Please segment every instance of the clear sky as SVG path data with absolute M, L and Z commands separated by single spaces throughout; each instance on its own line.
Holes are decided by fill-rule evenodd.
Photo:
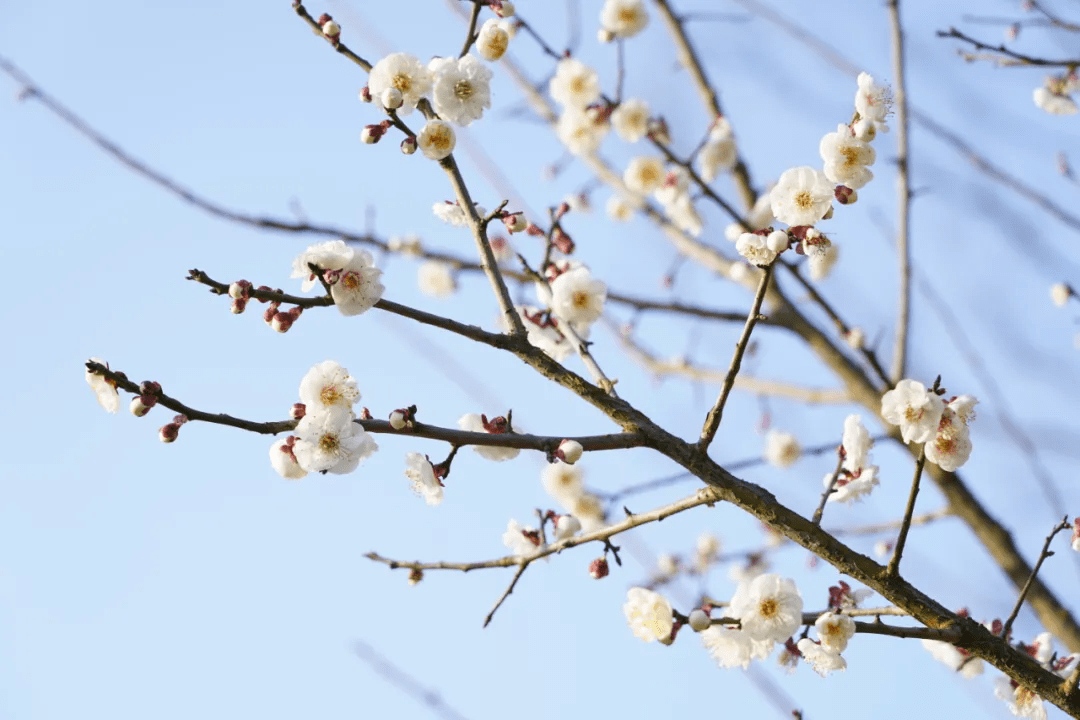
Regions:
M 599 583 L 585 571 L 599 549 L 588 545 L 531 567 L 487 630 L 480 623 L 509 580 L 510 570 L 429 574 L 418 587 L 362 556 L 372 550 L 400 559 L 480 560 L 500 556 L 506 521 L 552 505 L 538 482 L 544 458 L 532 453 L 498 466 L 462 450 L 439 508 L 412 495 L 402 471 L 409 450 L 444 457 L 444 444 L 387 437 L 355 474 L 283 481 L 266 461 L 271 439 L 211 425 L 188 424 L 172 446 L 156 440 L 170 413 L 105 415 L 85 386 L 82 363 L 94 355 L 198 408 L 258 420 L 284 420 L 307 368 L 331 358 L 350 369 L 375 417 L 415 402 L 425 422 L 451 426 L 466 412 L 513 413 L 520 428 L 550 436 L 616 432 L 601 414 L 510 358 L 393 316 L 310 311 L 284 336 L 268 330 L 255 310 L 231 316 L 227 302 L 184 279 L 189 269 L 299 292 L 290 260 L 316 238 L 260 231 L 212 218 L 132 173 L 34 102 L 20 99 L 17 82 L 0 79 L 0 239 L 9 262 L 1 365 L 7 381 L 0 507 L 0 718 L 426 718 L 438 713 L 380 677 L 354 650 L 362 641 L 468 718 L 778 716 L 797 706 L 811 718 L 856 713 L 870 717 L 1009 715 L 984 678 L 962 683 L 913 641 L 857 636 L 847 653 L 848 671 L 823 680 L 803 666 L 790 677 L 767 661 L 753 675 L 717 669 L 689 631 L 670 648 L 640 642 L 627 629 L 621 609 L 627 587 L 647 581 L 657 552 L 688 552 L 702 529 L 716 533 L 730 552 L 758 548 L 766 539 L 756 522 L 731 507 L 701 508 L 621 539 L 625 564 Z M 382 118 L 356 97 L 365 75 L 312 34 L 285 2 L 0 2 L 0 52 L 100 132 L 182 185 L 236 210 L 396 235 L 416 233 L 432 248 L 471 257 L 473 240 L 430 213 L 453 193 L 436 163 L 399 154 L 395 137 L 374 146 L 359 143 L 361 128 Z M 1077 514 L 1076 307 L 1054 308 L 1046 290 L 1056 280 L 1080 284 L 1078 232 L 975 170 L 949 146 L 917 124 L 913 132 L 913 241 L 917 270 L 956 318 L 1008 405 L 992 402 L 958 339 L 922 294 L 915 294 L 912 375 L 982 398 L 966 480 L 1032 559 L 1054 520 Z M 585 188 L 595 209 L 566 218 L 580 256 L 613 290 L 746 312 L 747 292 L 686 263 L 643 218 L 615 227 L 602 213 L 608 196 L 532 116 L 511 80 L 496 69 L 493 108 L 459 137 L 466 181 L 487 209 L 512 196 L 538 213 Z M 690 24 L 759 189 L 792 165 L 819 165 L 819 138 L 850 118 L 855 78 L 736 4 L 681 0 L 679 9 L 705 13 Z M 964 23 L 965 14 L 1019 15 L 1018 2 L 905 3 L 912 103 L 1062 207 L 1077 209 L 1077 185 L 1055 172 L 1058 151 L 1080 163 L 1078 120 L 1044 115 L 1030 100 L 1042 72 L 963 63 L 933 31 Z M 842 260 L 822 290 L 874 342 L 889 348 L 895 302 L 893 141 L 879 139 L 876 178 L 829 226 Z M 1016 593 L 958 521 L 914 531 L 904 573 L 942 602 L 986 619 L 1007 615 Z M 344 26 L 343 40 L 370 61 L 396 50 L 426 58 L 458 52 L 465 28 L 443 2 L 369 3 L 333 0 L 325 8 Z M 688 152 L 709 122 L 654 14 L 647 31 L 627 44 L 626 94 L 645 97 L 668 118 L 679 151 Z M 712 454 L 723 462 L 760 456 L 763 422 L 795 432 L 805 447 L 838 441 L 847 406 L 809 407 L 736 393 Z M 716 386 L 655 379 L 623 355 L 609 330 L 596 328 L 594 351 L 625 397 L 680 436 L 694 435 Z M 890 79 L 887 20 L 882 3 L 772 3 L 863 70 Z M 484 277 L 462 275 L 458 294 L 440 301 L 418 292 L 415 260 L 380 256 L 389 299 L 494 329 L 498 309 Z M 570 4 L 520 0 L 518 9 L 557 48 L 569 44 L 613 87 L 614 49 L 595 43 L 599 0 Z M 739 328 L 643 315 L 638 336 L 658 354 L 725 368 Z M 911 459 L 882 446 L 883 486 L 863 505 L 828 509 L 825 526 L 843 527 L 898 518 L 907 494 Z M 787 336 L 763 328 L 746 373 L 833 388 L 837 381 Z M 602 492 L 672 474 L 672 463 L 642 450 L 585 456 L 588 486 Z M 809 515 L 834 460 L 825 454 L 784 471 L 755 466 L 743 474 Z M 776 552 L 774 570 L 797 579 L 808 609 L 821 609 L 838 574 L 792 546 Z M 1001 421 L 1002 412 L 1024 429 L 1067 506 L 1049 502 Z M 734 588 L 720 567 L 703 582 L 683 582 L 665 591 L 684 613 L 702 589 L 727 598 Z M 1046 563 L 1045 578 L 1066 602 L 1078 597 L 1076 557 L 1064 551 Z M 536 81 L 553 70 L 529 38 L 519 34 L 510 49 Z M 1018 48 L 1075 57 L 1080 50 L 1032 30 Z M 625 500 L 637 512 L 691 493 L 693 482 Z M 725 248 L 723 214 L 703 206 L 707 240 Z M 609 137 L 601 151 L 619 168 L 640 151 Z M 919 498 L 920 512 L 943 504 L 932 487 Z M 535 264 L 541 247 L 525 238 L 515 244 Z M 1025 611 L 1016 634 L 1029 639 L 1038 627 Z M 1001 26 L 969 25 L 997 43 Z M 731 181 L 720 179 L 716 190 L 734 199 Z M 873 537 L 851 541 L 869 553 Z M 673 290 L 661 281 L 677 267 Z M 510 184 L 483 168 L 495 164 Z

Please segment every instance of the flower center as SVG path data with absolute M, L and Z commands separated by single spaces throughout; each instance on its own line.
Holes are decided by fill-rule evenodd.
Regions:
M 319 439 L 318 445 L 321 451 L 328 454 L 335 454 L 339 451 L 340 443 L 338 435 L 328 433 L 321 436 Z
M 409 91 L 412 85 L 412 79 L 408 74 L 400 73 L 394 76 L 391 83 L 393 87 L 401 91 L 403 95 Z
M 763 618 L 770 619 L 778 615 L 779 609 L 777 601 L 773 598 L 768 598 L 759 603 L 759 613 Z
M 808 210 L 812 208 L 813 204 L 813 199 L 811 193 L 808 191 L 804 190 L 797 193 L 794 198 L 794 203 L 799 209 Z
M 840 151 L 844 159 L 843 168 L 851 168 L 859 165 L 859 151 L 857 147 L 847 146 Z
M 342 285 L 347 289 L 353 291 L 357 290 L 360 286 L 361 282 L 359 273 L 352 271 L 348 271 L 343 277 L 341 281 Z
M 331 406 L 337 404 L 345 396 L 333 385 L 328 385 L 323 388 L 320 394 L 320 399 L 323 404 L 327 406 Z
M 466 80 L 460 80 L 454 86 L 454 93 L 457 98 L 463 101 L 467 100 L 473 96 L 474 90 L 472 83 Z
M 587 308 L 589 303 L 589 298 L 587 293 L 580 291 L 573 293 L 572 300 L 574 307 L 581 309 Z

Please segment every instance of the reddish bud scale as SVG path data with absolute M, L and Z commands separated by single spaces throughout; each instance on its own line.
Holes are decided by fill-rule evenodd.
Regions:
M 306 414 L 306 405 L 303 403 L 297 403 L 292 406 L 290 413 L 290 416 L 295 420 L 299 420 L 303 418 Z
M 162 442 L 169 443 L 174 442 L 178 436 L 179 424 L 171 423 L 164 426 L 159 429 L 159 438 Z
M 568 255 L 573 253 L 575 248 L 575 244 L 568 234 L 558 228 L 554 231 L 552 240 L 555 247 L 564 254 Z
M 595 579 L 601 579 L 609 575 L 609 565 L 606 558 L 602 557 L 593 560 L 589 566 L 589 574 Z

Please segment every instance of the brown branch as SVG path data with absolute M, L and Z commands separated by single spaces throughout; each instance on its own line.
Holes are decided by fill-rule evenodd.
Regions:
M 853 535 L 857 536 L 881 534 L 899 529 L 903 524 L 903 519 L 886 522 L 852 527 L 828 529 L 831 534 L 836 536 Z M 909 523 L 909 527 L 927 524 L 952 516 L 948 508 L 944 508 L 912 517 Z
M 414 699 L 425 704 L 434 712 L 447 720 L 467 720 L 452 708 L 435 692 L 423 686 L 416 680 L 381 656 L 370 645 L 357 639 L 354 643 L 354 651 L 358 657 L 368 663 L 373 670 L 393 685 Z
M 1072 529 L 1067 516 L 1054 527 L 1046 538 L 1042 549 L 1028 580 L 1020 591 L 1015 606 L 1006 620 L 1001 631 L 1001 637 L 1008 643 L 1012 627 L 1023 605 L 1026 596 L 1039 570 L 1046 559 L 1054 554 L 1049 548 L 1052 541 L 1060 531 Z
M 340 41 L 331 44 L 334 50 L 354 63 L 358 65 L 366 72 L 370 72 L 372 65 L 367 61 L 356 54 L 342 43 Z M 293 0 L 292 6 L 295 11 L 312 29 L 318 36 L 323 36 L 322 28 L 316 20 L 308 12 L 304 7 L 300 0 Z
M 741 366 L 742 359 L 749 344 L 751 334 L 759 319 L 761 308 L 773 271 L 774 263 L 763 269 L 757 291 L 741 335 L 737 342 L 730 366 L 719 395 L 713 407 L 708 413 L 697 445 L 700 451 L 706 452 L 720 425 L 725 405 Z
M 499 608 L 513 591 L 518 581 L 521 577 L 526 569 L 531 563 L 531 559 L 527 558 L 520 562 L 519 566 L 508 586 L 484 619 L 482 627 L 486 628 L 490 623 Z
M 899 570 L 899 565 L 906 542 L 907 536 L 910 528 L 923 470 L 926 462 L 925 449 L 922 449 L 917 460 L 914 474 L 907 504 L 892 557 L 887 565 L 885 573 L 887 577 L 897 577 Z
M 1052 60 L 1030 56 L 1013 51 L 1003 45 L 989 45 L 967 35 L 953 27 L 946 31 L 937 31 L 936 35 L 940 38 L 953 38 L 969 44 L 976 50 L 993 52 L 1010 60 L 999 59 L 997 64 L 1007 66 L 1036 66 L 1074 68 L 1080 66 L 1080 58 L 1060 60 Z
M 811 522 L 816 525 L 820 525 L 824 510 L 830 496 L 833 492 L 836 483 L 840 475 L 844 458 L 842 449 L 836 454 L 838 455 L 835 469 L 828 484 L 822 494 L 819 503 L 812 517 Z
M 890 381 L 893 386 L 905 377 L 907 361 L 910 324 L 911 282 L 911 251 L 909 243 L 909 226 L 911 199 L 908 102 L 906 87 L 904 33 L 900 15 L 899 0 L 888 0 L 890 22 L 892 53 L 894 106 L 897 123 L 897 187 L 897 240 L 896 245 L 898 261 L 899 295 Z
M 458 57 L 462 58 L 466 55 L 476 39 L 476 29 L 477 23 L 483 3 L 478 0 L 473 0 L 473 6 L 468 23 L 465 41 Z

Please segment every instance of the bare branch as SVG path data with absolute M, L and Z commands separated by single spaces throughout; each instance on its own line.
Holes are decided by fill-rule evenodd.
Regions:
M 1026 596 L 1041 566 L 1046 559 L 1054 554 L 1049 548 L 1052 541 L 1060 531 L 1072 529 L 1067 516 L 1062 521 L 1054 526 L 1046 538 L 1042 549 L 1029 578 L 1019 593 L 1015 606 L 1003 625 L 1001 637 L 1008 642 L 1012 627 L 1023 605 Z
M 910 322 L 911 278 L 911 250 L 909 244 L 909 225 L 911 198 L 908 103 L 906 85 L 904 34 L 899 5 L 900 0 L 888 0 L 892 50 L 892 62 L 894 77 L 892 86 L 897 129 L 897 184 L 897 240 L 896 244 L 898 261 L 899 291 L 894 346 L 890 379 L 893 386 L 905 377 L 907 361 Z
M 424 687 L 415 679 L 391 663 L 384 657 L 379 654 L 369 645 L 357 639 L 354 643 L 354 651 L 358 657 L 368 663 L 373 670 L 393 685 L 414 699 L 425 704 L 434 712 L 447 720 L 467 720 L 452 708 L 434 691 Z
M 954 38 L 969 44 L 978 51 L 989 51 L 998 55 L 997 64 L 1003 66 L 1032 66 L 1074 68 L 1080 66 L 1080 58 L 1053 60 L 1035 57 L 1015 52 L 1000 44 L 995 46 L 984 43 L 961 32 L 952 26 L 948 31 L 937 31 L 937 37 L 946 38 Z M 968 59 L 975 59 L 974 56 L 967 56 Z
M 926 460 L 925 449 L 922 449 L 917 460 L 913 479 L 903 519 L 900 528 L 893 555 L 886 568 L 885 573 L 886 577 L 897 577 L 899 569 L 899 565 L 906 542 L 920 485 L 920 481 Z
M 830 496 L 833 492 L 841 471 L 844 458 L 842 448 L 838 453 L 836 466 L 830 481 L 823 492 L 818 506 L 813 514 L 811 522 L 816 525 L 820 525 L 824 510 Z

